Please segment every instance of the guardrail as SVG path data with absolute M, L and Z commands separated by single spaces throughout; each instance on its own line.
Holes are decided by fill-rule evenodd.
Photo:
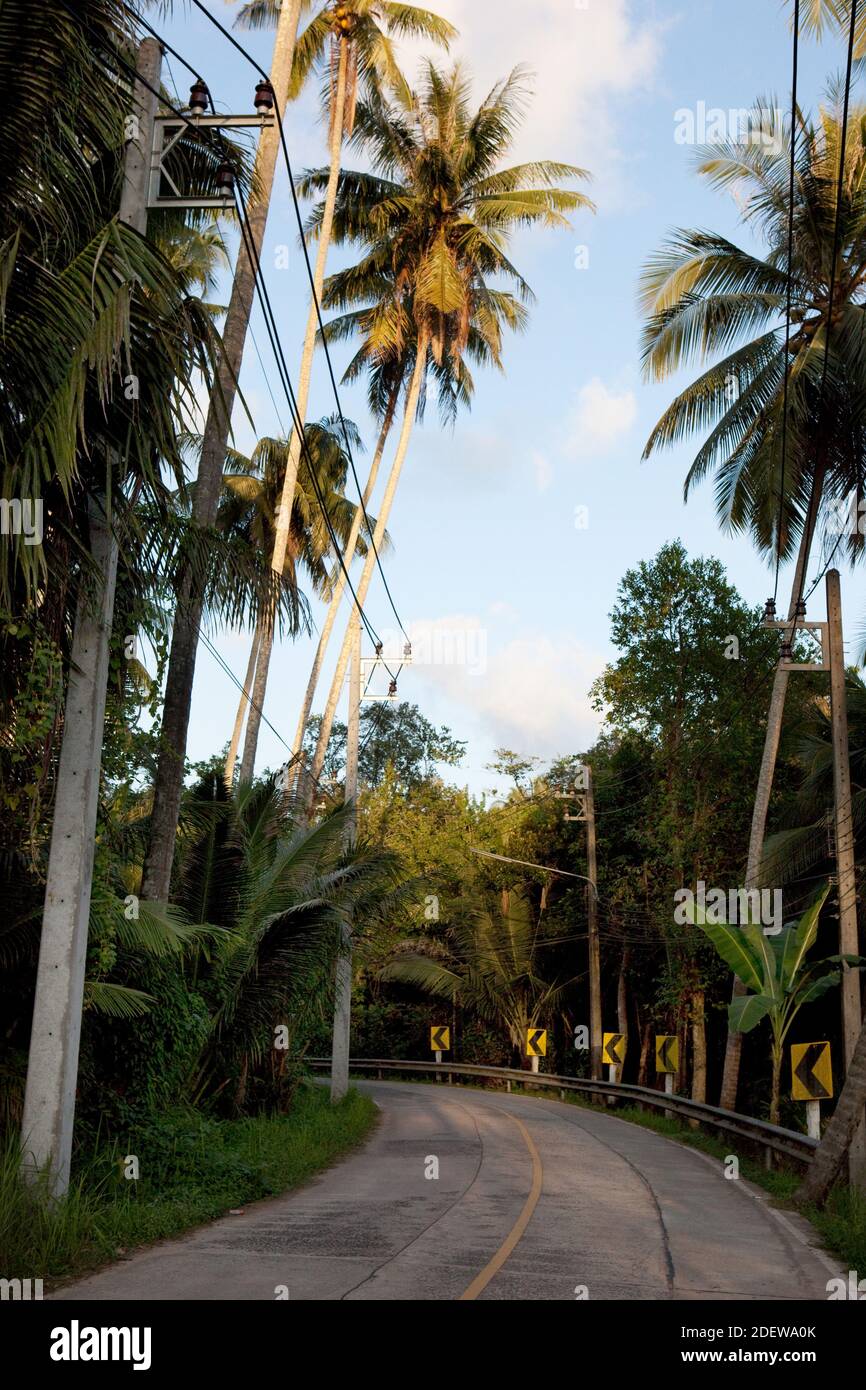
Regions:
M 741 1114 L 642 1086 L 524 1071 L 478 1064 L 439 1063 L 424 1061 L 353 1058 L 348 1065 L 353 1072 L 372 1072 L 382 1079 L 386 1073 L 394 1073 L 445 1076 L 449 1082 L 456 1076 L 504 1082 L 507 1092 L 514 1086 L 559 1090 L 562 1098 L 569 1091 L 620 1101 L 628 1100 L 690 1120 L 726 1134 L 730 1134 L 763 1148 L 768 1167 L 772 1162 L 772 1155 L 777 1154 L 808 1167 L 819 1141 L 806 1135 Z M 309 1065 L 320 1070 L 330 1070 L 331 1059 L 308 1058 Z

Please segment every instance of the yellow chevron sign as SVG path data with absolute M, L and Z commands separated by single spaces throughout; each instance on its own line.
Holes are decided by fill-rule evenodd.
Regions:
M 791 1048 L 792 1082 L 792 1098 L 801 1101 L 808 1101 L 826 1099 L 833 1097 L 833 1082 L 830 1043 L 825 1041 L 816 1043 L 794 1044 Z
M 526 1047 L 526 1055 L 530 1057 L 537 1056 L 546 1056 L 547 1038 L 547 1031 L 539 1028 L 530 1028 L 527 1030 Z
M 656 1035 L 655 1042 L 655 1051 L 656 1073 L 661 1074 L 669 1073 L 677 1074 L 679 1066 L 679 1042 L 676 1035 Z
M 603 1033 L 603 1061 L 609 1065 L 620 1066 L 624 1063 L 625 1047 L 625 1035 L 621 1033 Z
M 450 1050 L 450 1027 L 435 1025 L 430 1027 L 430 1050 L 443 1052 Z

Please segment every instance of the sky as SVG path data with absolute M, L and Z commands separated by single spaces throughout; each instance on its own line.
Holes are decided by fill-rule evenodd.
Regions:
M 443 430 L 432 407 L 416 428 L 389 524 L 392 545 L 382 560 L 401 622 L 432 661 L 405 668 L 398 693 L 468 744 L 464 762 L 444 775 L 475 793 L 506 789 L 489 765 L 498 746 L 544 761 L 588 748 L 602 727 L 588 697 L 591 684 L 616 654 L 609 641 L 609 616 L 624 572 L 679 537 L 691 556 L 716 555 L 747 602 L 761 604 L 773 589 L 773 573 L 743 535 L 725 535 L 717 524 L 711 479 L 683 502 L 683 481 L 698 441 L 640 460 L 652 426 L 697 369 L 655 384 L 642 379 L 637 288 L 642 266 L 675 227 L 707 227 L 752 246 L 732 196 L 708 188 L 696 173 L 695 148 L 684 142 L 690 112 L 698 139 L 703 111 L 748 109 L 759 96 L 789 106 L 792 7 L 779 0 L 429 0 L 461 32 L 451 51 L 470 71 L 478 100 L 518 63 L 530 69 L 533 93 L 508 162 L 552 158 L 588 169 L 597 213 L 578 212 L 567 231 L 523 230 L 512 239 L 511 258 L 535 291 L 529 328 L 505 343 L 505 374 L 477 371 L 473 408 Z M 271 208 L 262 261 L 290 372 L 296 378 L 309 298 L 285 172 L 281 170 Z M 218 111 L 250 111 L 257 75 L 187 0 L 175 0 L 173 14 L 158 24 L 168 40 L 208 81 Z M 199 649 L 188 756 L 206 758 L 228 742 L 239 693 L 205 647 Z M 265 371 L 249 341 L 240 383 L 256 426 L 235 412 L 236 444 L 247 452 L 257 437 L 282 432 L 268 386 L 286 420 L 258 310 L 252 326 Z M 281 643 L 272 657 L 265 714 L 287 744 L 291 742 L 315 646 L 316 634 Z M 285 131 L 294 171 L 327 162 L 316 89 L 288 108 Z M 813 109 L 844 62 L 844 41 L 830 35 L 800 42 L 800 104 Z M 866 581 L 842 567 L 843 612 L 849 657 L 866 614 Z M 250 634 L 212 629 L 209 636 L 239 679 L 246 671 Z M 391 650 L 397 626 L 377 574 L 365 605 L 371 622 Z M 376 434 L 361 388 L 345 386 L 340 391 L 344 414 L 357 422 L 369 449 Z M 316 360 L 308 420 L 330 414 L 335 406 L 322 356 Z M 263 724 L 257 767 L 278 767 L 287 755 L 283 742 Z M 270 31 L 237 35 L 267 70 L 273 42 Z M 192 77 L 171 57 L 163 79 L 185 96 Z M 404 45 L 400 59 L 410 75 L 430 46 Z M 241 5 L 211 0 L 210 9 L 229 28 Z M 322 708 L 338 646 L 334 641 L 314 709 Z M 823 583 L 810 602 L 809 617 L 823 618 Z M 329 269 L 348 263 L 352 251 L 334 250 Z M 335 348 L 334 364 L 340 374 L 351 350 Z M 786 604 L 792 576 L 786 567 L 779 588 Z M 313 620 L 321 623 L 325 609 L 312 597 Z M 808 582 L 823 563 L 816 546 Z M 369 511 L 375 516 L 382 479 Z

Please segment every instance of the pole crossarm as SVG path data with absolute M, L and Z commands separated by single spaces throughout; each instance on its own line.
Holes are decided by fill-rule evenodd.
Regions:
M 190 114 L 181 119 L 175 115 L 158 115 L 154 121 L 147 200 L 148 209 L 166 208 L 189 209 L 214 209 L 225 210 L 234 206 L 233 192 L 229 187 L 224 194 L 213 196 L 202 196 L 185 193 L 177 184 L 166 164 L 167 158 L 181 139 L 191 128 L 204 130 L 217 129 L 257 128 L 262 131 L 275 125 L 273 115 L 246 114 L 236 115 L 200 115 Z M 172 190 L 167 194 L 163 191 L 166 184 Z

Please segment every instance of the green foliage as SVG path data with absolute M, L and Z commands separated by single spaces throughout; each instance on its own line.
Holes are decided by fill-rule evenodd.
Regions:
M 376 1109 L 368 1098 L 353 1090 L 338 1107 L 331 1106 L 326 1089 L 306 1085 L 298 1091 L 288 1115 L 218 1122 L 193 1111 L 175 1108 L 150 1121 L 126 1128 L 112 1144 L 96 1143 L 77 1154 L 69 1195 L 54 1206 L 20 1183 L 18 1143 L 13 1136 L 0 1158 L 0 1239 L 4 1277 L 31 1277 L 35 1268 L 48 1280 L 82 1273 L 141 1244 L 171 1236 L 226 1213 L 230 1208 L 296 1187 L 363 1139 L 375 1123 Z M 121 1163 L 130 1152 L 139 1158 L 141 1176 L 137 1181 L 124 1178 Z

